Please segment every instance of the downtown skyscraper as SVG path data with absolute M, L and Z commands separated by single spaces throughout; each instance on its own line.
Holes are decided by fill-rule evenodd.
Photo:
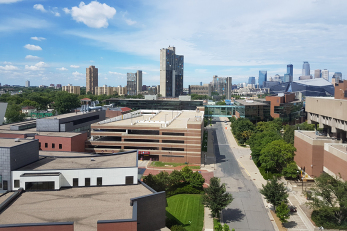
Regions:
M 287 67 L 287 72 L 288 76 L 286 80 L 286 78 L 284 78 L 284 82 L 293 82 L 293 66 L 292 64 L 288 64 Z
M 302 72 L 302 76 L 310 76 L 310 64 L 306 61 L 303 62 Z
M 184 55 L 175 55 L 175 47 L 170 47 L 164 48 L 160 50 L 160 94 L 164 97 L 178 97 L 183 94 L 183 83 L 184 61 Z
M 268 81 L 267 80 L 267 71 L 259 71 L 259 76 L 258 80 L 259 88 L 263 88 L 264 86 L 264 82 Z
M 95 92 L 95 87 L 98 87 L 98 68 L 95 68 L 95 66 L 91 66 L 88 68 L 86 68 L 86 93 L 91 92 L 94 96 Z

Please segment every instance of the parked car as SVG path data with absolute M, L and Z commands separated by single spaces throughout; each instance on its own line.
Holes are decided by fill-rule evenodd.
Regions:
M 291 205 L 287 207 L 290 209 L 290 212 L 297 212 L 297 208 L 295 206 Z

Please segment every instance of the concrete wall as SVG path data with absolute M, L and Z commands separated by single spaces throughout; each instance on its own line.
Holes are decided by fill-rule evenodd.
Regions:
M 305 108 L 306 112 L 324 116 L 327 117 L 334 118 L 340 120 L 347 121 L 347 100 L 333 99 L 335 98 L 325 97 L 306 97 L 306 104 Z
M 334 176 L 341 174 L 341 176 L 346 182 L 347 178 L 347 167 L 346 169 L 347 163 L 346 146 L 341 144 L 342 145 L 337 145 L 325 144 L 324 147 L 324 168 L 327 173 Z
M 73 187 L 73 178 L 78 178 L 79 186 L 85 186 L 85 178 L 90 178 L 90 186 L 97 186 L 97 177 L 102 177 L 102 185 L 125 185 L 125 176 L 133 176 L 133 184 L 137 184 L 138 178 L 138 171 L 137 167 L 128 167 L 126 168 L 117 168 L 95 169 L 83 169 L 61 170 L 57 169 L 53 170 L 48 170 L 26 171 L 12 171 L 12 177 L 13 181 L 16 180 L 20 180 L 20 186 L 25 189 L 25 181 L 28 182 L 20 176 L 25 173 L 53 173 L 60 172 L 61 174 L 59 181 L 60 181 L 60 187 Z M 35 182 L 47 181 L 47 179 L 37 176 Z M 18 188 L 11 187 L 12 190 L 17 190 Z
M 49 223 L 29 224 L 22 224 L 4 225 L 0 225 L 0 231 L 74 231 L 74 226 L 73 222 L 63 222 L 59 223 Z
M 149 231 L 158 230 L 165 227 L 166 212 L 165 207 L 166 209 L 166 196 L 165 192 L 160 192 L 133 199 L 137 201 L 137 231 Z

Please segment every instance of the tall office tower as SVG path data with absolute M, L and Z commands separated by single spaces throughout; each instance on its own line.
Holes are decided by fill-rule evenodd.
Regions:
M 170 47 L 166 48 L 160 49 L 160 94 L 164 97 L 177 97 L 183 94 L 183 83 L 184 61 L 184 55 L 175 55 L 175 47 Z
M 202 82 L 200 82 L 200 86 L 202 86 Z
M 232 77 L 226 77 L 226 99 L 230 100 L 231 99 L 232 87 Z
M 258 80 L 259 88 L 263 88 L 264 86 L 264 82 L 268 81 L 267 80 L 267 71 L 259 71 L 259 76 Z
M 255 77 L 249 77 L 248 82 L 248 84 L 255 84 Z
M 291 81 L 290 74 L 288 73 L 283 75 L 285 76 L 284 77 L 283 82 L 291 82 L 290 79 Z
M 95 87 L 98 87 L 98 68 L 95 68 L 95 66 L 91 66 L 88 68 L 86 68 L 86 93 L 91 92 L 94 96 L 95 92 Z
M 30 81 L 28 79 L 25 83 L 25 87 L 30 87 Z
M 317 78 L 321 78 L 321 70 L 320 69 L 316 69 L 314 73 L 314 78 L 316 79 Z
M 310 64 L 306 61 L 304 61 L 303 64 L 302 72 L 302 76 L 310 76 Z
M 288 64 L 287 67 L 287 74 L 289 74 L 289 81 L 283 81 L 286 82 L 293 82 L 293 65 L 292 64 Z
M 334 79 L 335 77 L 335 82 L 338 83 L 339 83 L 340 80 L 342 80 L 342 73 L 340 72 L 335 72 L 333 76 Z
M 321 71 L 321 74 L 322 78 L 328 81 L 329 81 L 329 71 L 326 69 L 325 69 Z
M 226 94 L 227 90 L 227 78 L 229 77 L 218 77 L 216 74 L 215 76 L 214 74 L 212 83 L 213 89 L 214 91 L 218 92 L 219 95 L 228 95 Z M 231 78 L 230 76 L 229 78 Z
M 137 92 L 140 92 L 142 88 L 142 70 L 138 70 L 136 73 L 136 84 Z
M 136 77 L 136 73 L 127 73 L 127 95 L 137 95 L 137 90 Z M 142 88 L 141 89 L 142 91 Z

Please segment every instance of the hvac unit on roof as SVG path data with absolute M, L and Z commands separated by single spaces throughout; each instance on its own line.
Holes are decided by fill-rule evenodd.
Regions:
M 15 138 L 15 142 L 20 142 L 20 139 L 19 138 Z

